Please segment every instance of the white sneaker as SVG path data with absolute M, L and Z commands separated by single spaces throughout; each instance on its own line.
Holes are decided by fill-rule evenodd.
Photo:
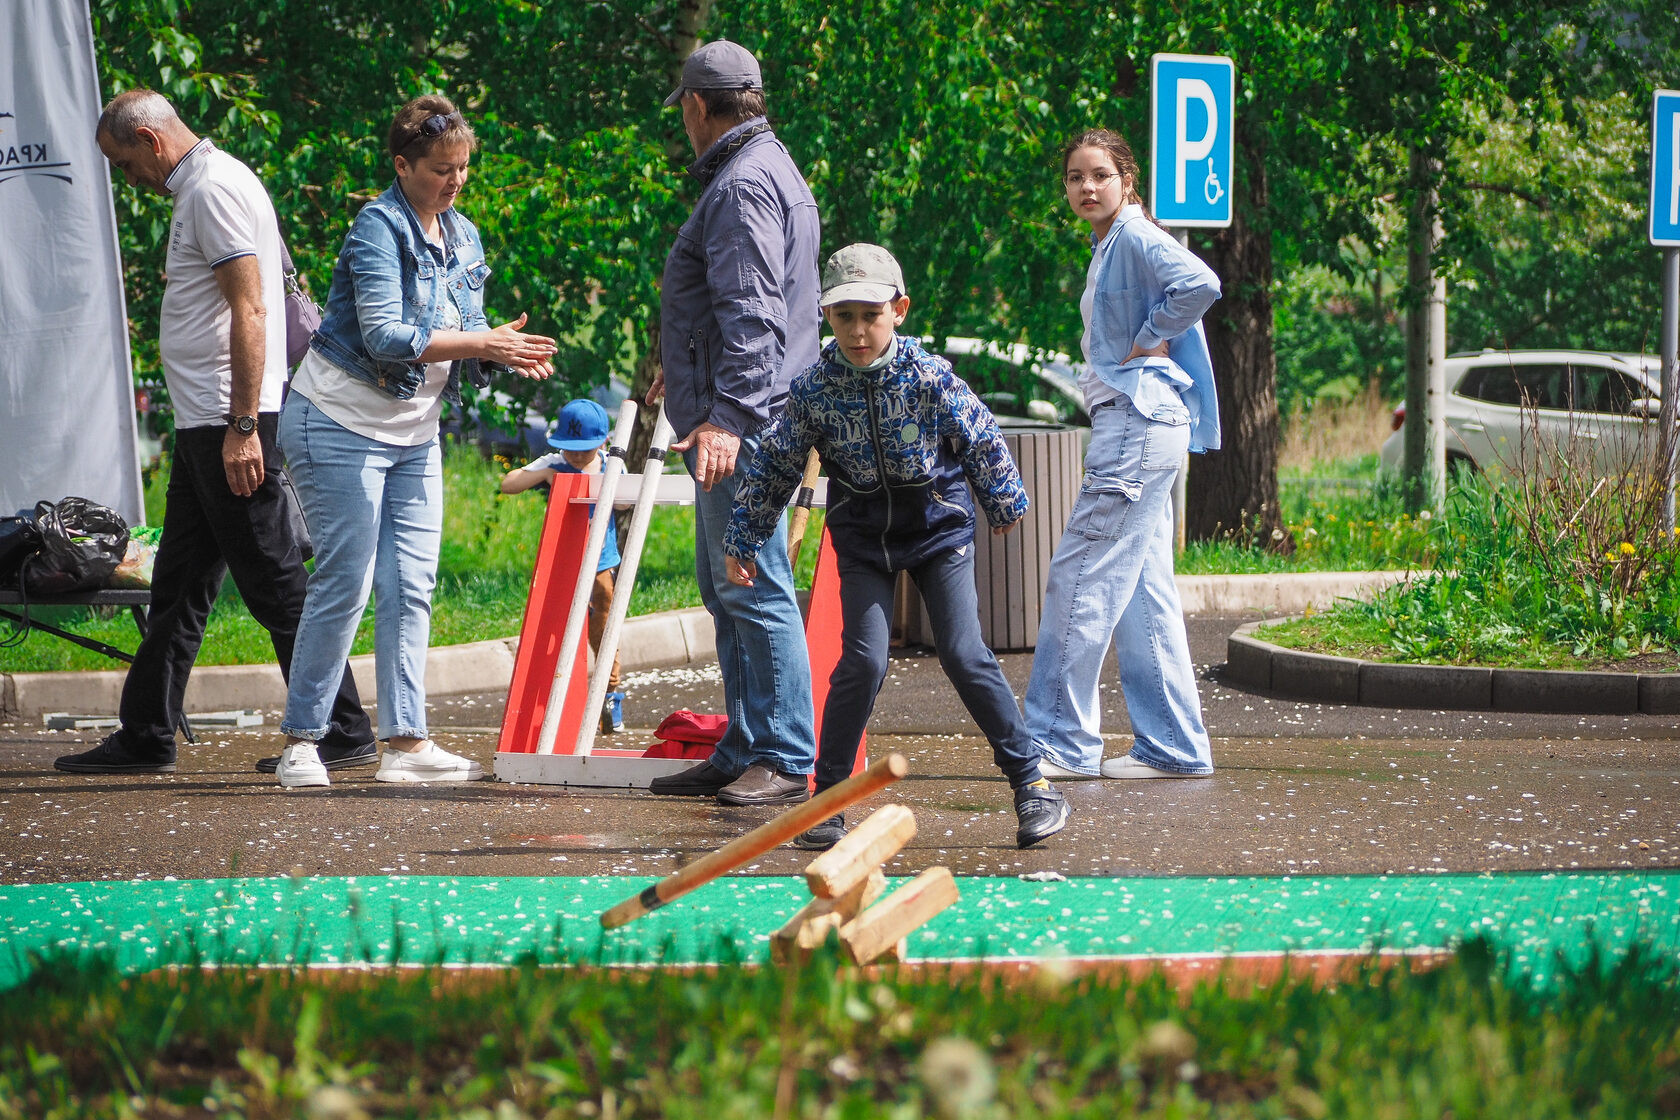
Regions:
M 1100 776 L 1070 769 L 1053 762 L 1046 758 L 1041 757 L 1039 761 L 1039 770 L 1042 777 L 1055 781 L 1071 781 L 1094 780 Z
M 1103 778 L 1116 779 L 1187 778 L 1204 778 L 1212 775 L 1188 774 L 1150 766 L 1129 754 L 1105 760 L 1100 764 Z
M 315 743 L 300 742 L 287 745 L 282 751 L 275 771 L 280 785 L 284 788 L 323 787 L 331 785 L 328 773 L 321 761 Z
M 375 776 L 377 780 L 389 782 L 457 782 L 478 780 L 484 778 L 484 771 L 478 762 L 442 750 L 432 740 L 425 740 L 415 751 L 405 752 L 387 747 L 383 750 L 380 765 Z

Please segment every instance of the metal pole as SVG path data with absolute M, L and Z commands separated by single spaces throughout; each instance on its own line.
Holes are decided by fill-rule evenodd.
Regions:
M 1661 401 L 1659 415 L 1660 438 L 1659 445 L 1666 451 L 1663 481 L 1663 530 L 1672 537 L 1675 526 L 1676 438 L 1677 402 L 1676 385 L 1680 375 L 1680 300 L 1680 248 L 1667 246 L 1664 250 L 1662 307 L 1660 333 L 1660 387 Z
M 536 753 L 546 755 L 554 752 L 562 710 L 587 618 L 589 601 L 596 575 L 596 567 L 603 550 L 607 528 L 612 519 L 610 512 L 619 477 L 623 473 L 625 449 L 636 421 L 637 403 L 633 397 L 623 402 L 605 466 L 602 473 L 577 582 L 569 611 L 541 728 Z M 584 723 L 598 717 L 585 710 Z
M 624 622 L 629 606 L 668 448 L 674 433 L 661 406 L 641 477 L 641 482 L 615 584 L 614 594 L 597 652 L 595 670 L 589 681 L 585 712 L 575 751 L 579 757 L 591 754 Z
M 1181 555 L 1187 547 L 1187 478 L 1190 460 L 1187 452 L 1174 480 L 1172 495 L 1174 530 L 1174 547 L 1175 555 Z M 1173 231 L 1174 236 L 1184 248 L 1188 249 L 1188 230 L 1181 229 Z

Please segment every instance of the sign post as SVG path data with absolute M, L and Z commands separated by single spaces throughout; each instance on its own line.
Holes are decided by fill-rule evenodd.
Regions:
M 1664 248 L 1663 285 L 1660 336 L 1660 445 L 1665 451 L 1663 529 L 1672 536 L 1675 525 L 1676 409 L 1677 364 L 1680 360 L 1680 90 L 1657 90 L 1653 100 L 1652 125 L 1649 238 L 1652 245 Z
M 1234 170 L 1234 62 L 1225 56 L 1158 54 L 1151 59 L 1151 108 L 1150 208 L 1162 224 L 1178 228 L 1179 243 L 1187 245 L 1186 227 L 1228 228 L 1232 220 L 1231 188 Z M 1173 501 L 1175 550 L 1185 549 L 1188 455 L 1174 483 Z

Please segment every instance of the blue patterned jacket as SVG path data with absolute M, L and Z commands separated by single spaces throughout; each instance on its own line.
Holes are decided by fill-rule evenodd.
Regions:
M 1010 524 L 1023 517 L 1029 504 L 1022 480 L 992 414 L 944 359 L 927 353 L 917 339 L 898 336 L 896 357 L 881 370 L 863 373 L 838 360 L 831 340 L 818 361 L 793 378 L 785 410 L 765 430 L 760 447 L 743 470 L 723 544 L 726 554 L 752 561 L 775 527 L 801 479 L 809 448 L 816 447 L 829 480 L 827 526 L 838 554 L 891 571 L 912 567 L 933 556 L 973 542 L 974 512 L 970 484 L 993 527 Z

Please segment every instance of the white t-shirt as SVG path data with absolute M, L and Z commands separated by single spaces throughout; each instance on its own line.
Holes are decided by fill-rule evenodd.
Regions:
M 1087 275 L 1087 282 L 1080 301 L 1080 306 L 1084 328 L 1081 343 L 1085 363 L 1078 382 L 1084 396 L 1087 414 L 1091 413 L 1100 405 L 1115 399 L 1122 395 L 1101 379 L 1090 364 L 1091 346 L 1091 325 L 1098 275 L 1107 251 L 1114 243 L 1115 238 L 1109 237 L 1093 251 Z
M 391 445 L 410 447 L 428 442 L 437 434 L 442 405 L 442 391 L 446 385 L 451 361 L 429 362 L 423 382 L 411 399 L 401 400 L 366 382 L 356 378 L 312 348 L 292 376 L 292 391 L 302 393 L 336 423 L 362 436 Z M 444 299 L 434 329 L 459 330 L 462 322 L 454 300 Z
M 273 412 L 279 410 L 286 371 L 286 333 L 280 235 L 273 204 L 258 177 L 238 159 L 220 151 L 208 139 L 200 141 L 177 165 L 164 184 L 174 198 L 166 264 L 167 279 L 160 320 L 160 353 L 178 428 L 222 426 L 231 410 L 231 334 L 232 310 L 216 282 L 215 267 L 242 256 L 256 256 L 260 270 L 266 314 L 266 347 L 258 411 Z

